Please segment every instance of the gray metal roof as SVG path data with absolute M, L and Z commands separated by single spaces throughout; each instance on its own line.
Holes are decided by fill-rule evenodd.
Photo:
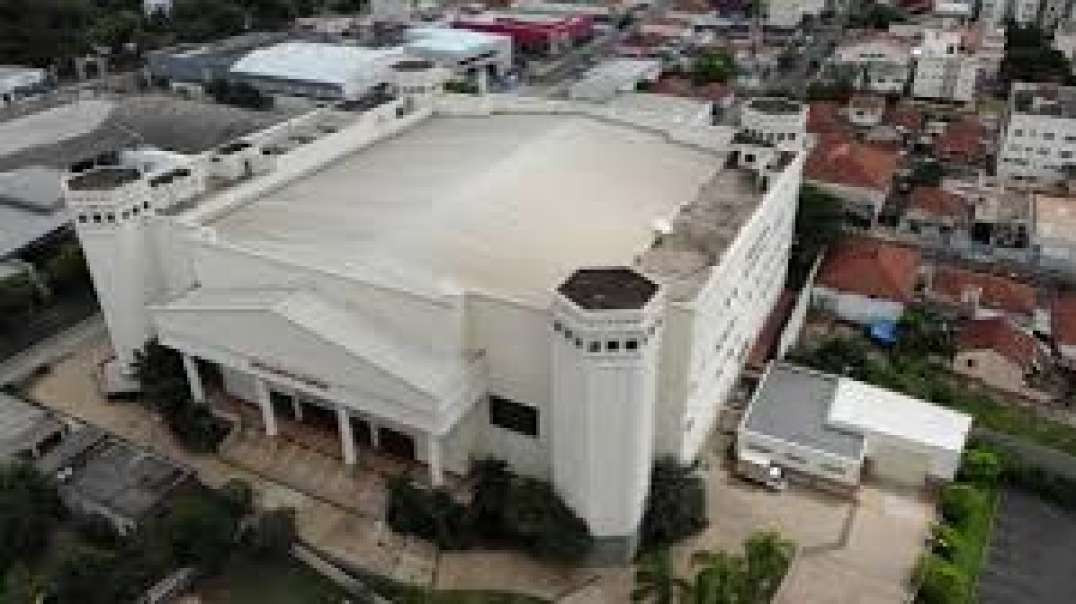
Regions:
M 749 431 L 846 458 L 857 460 L 861 458 L 864 445 L 864 436 L 831 427 L 827 423 L 828 413 L 836 393 L 839 377 L 784 363 L 774 363 L 765 376 L 748 410 L 744 427 Z
M 37 462 L 38 469 L 47 473 L 55 473 L 64 468 L 71 468 L 71 475 L 59 485 L 62 497 L 91 502 L 125 518 L 139 519 L 154 508 L 171 494 L 173 490 L 191 477 L 191 473 L 187 468 L 175 464 L 164 458 L 111 437 L 95 427 L 87 426 L 66 436 L 58 446 Z

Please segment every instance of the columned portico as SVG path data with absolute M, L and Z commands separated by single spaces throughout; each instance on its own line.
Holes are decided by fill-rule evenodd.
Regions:
M 343 458 L 346 465 L 350 466 L 354 466 L 357 461 L 356 447 L 349 412 L 342 406 L 337 406 L 336 409 L 338 425 L 338 431 L 341 441 L 341 449 Z
M 268 436 L 277 436 L 278 430 L 274 410 L 272 406 L 269 389 L 267 384 L 262 378 L 256 378 L 255 383 L 259 407 L 260 407 L 263 419 L 263 425 Z
M 182 354 L 182 358 L 192 398 L 197 403 L 206 403 L 206 396 L 200 373 L 198 369 L 196 360 L 188 354 Z

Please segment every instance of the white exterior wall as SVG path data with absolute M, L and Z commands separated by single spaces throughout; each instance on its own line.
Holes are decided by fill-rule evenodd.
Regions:
M 1024 26 L 1038 23 L 1040 0 L 1012 0 L 1011 16 L 1018 24 Z
M 911 456 L 924 456 L 928 460 L 925 469 L 927 476 L 946 481 L 952 481 L 960 464 L 961 450 L 950 450 L 934 447 L 921 443 L 870 431 L 865 431 L 864 435 L 866 439 L 866 446 L 865 455 L 868 460 L 879 456 L 899 454 L 906 452 Z
M 466 348 L 484 351 L 487 359 L 489 392 L 538 409 L 539 426 L 537 438 L 515 432 L 490 424 L 488 420 L 488 401 L 482 404 L 486 418 L 481 440 L 481 453 L 510 461 L 519 472 L 539 478 L 548 479 L 551 474 L 550 453 L 553 433 L 551 389 L 553 378 L 549 349 L 551 316 L 548 310 L 534 308 L 478 294 L 469 294 L 466 300 L 467 331 Z
M 586 522 L 596 537 L 633 537 L 642 518 L 653 458 L 654 420 L 658 361 L 662 334 L 660 323 L 664 300 L 660 292 L 645 307 L 635 311 L 585 311 L 561 297 L 554 304 L 554 315 L 564 326 L 560 334 L 551 327 L 553 370 L 553 468 L 554 484 L 569 504 Z M 622 342 L 631 337 L 640 343 L 637 351 L 606 352 L 604 345 L 598 353 L 589 353 L 588 344 L 594 340 L 602 344 L 611 338 Z M 574 338 L 581 338 L 583 345 L 577 345 Z
M 782 150 L 797 151 L 803 149 L 806 143 L 806 128 L 808 107 L 802 103 L 799 112 L 781 112 L 775 113 L 759 110 L 752 106 L 752 101 L 748 100 L 744 104 L 741 110 L 740 124 L 742 129 L 760 136 Z
M 752 457 L 761 455 L 768 458 L 775 465 L 795 470 L 842 484 L 853 486 L 859 484 L 862 468 L 862 459 L 846 458 L 765 435 L 742 429 L 738 432 L 737 445 L 737 458 Z
M 1063 183 L 1066 179 L 1060 167 L 1065 164 L 1076 163 L 1076 119 L 1024 113 L 1012 113 L 1006 126 L 997 159 L 997 173 L 1000 180 L 1010 186 L 1021 188 L 1044 188 Z
M 913 96 L 921 98 L 948 100 L 968 103 L 974 101 L 979 70 L 977 61 L 967 56 L 951 56 L 935 57 L 923 57 L 918 60 L 913 85 Z
M 801 179 L 804 154 L 800 155 L 773 185 L 712 272 L 709 281 L 691 303 L 669 302 L 661 363 L 656 443 L 660 454 L 671 454 L 686 462 L 696 458 L 731 390 L 735 386 L 749 350 L 783 288 Z
M 812 301 L 814 306 L 833 313 L 841 319 L 860 324 L 868 324 L 879 320 L 896 321 L 903 315 L 904 306 L 901 302 L 868 297 L 857 294 L 843 292 L 820 286 L 815 286 L 812 290 Z

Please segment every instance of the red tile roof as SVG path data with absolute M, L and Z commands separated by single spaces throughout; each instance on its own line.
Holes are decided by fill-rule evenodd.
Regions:
M 1052 311 L 1052 331 L 1055 342 L 1060 345 L 1076 346 L 1076 292 L 1058 295 L 1054 303 Z
M 839 133 L 851 133 L 852 129 L 841 113 L 842 108 L 839 103 L 831 101 L 819 101 L 810 103 L 808 112 L 807 131 L 814 134 Z
M 910 197 L 908 210 L 915 210 L 939 218 L 950 218 L 960 221 L 970 219 L 970 209 L 966 201 L 961 196 L 948 192 L 936 187 L 929 187 L 921 186 L 914 189 Z
M 931 286 L 931 296 L 952 304 L 962 304 L 964 292 L 976 289 L 981 291 L 979 302 L 981 307 L 1028 315 L 1033 314 L 1037 306 L 1037 293 L 1034 287 L 1000 276 L 977 272 L 940 264 L 935 270 Z
M 980 157 L 986 152 L 985 140 L 988 134 L 987 129 L 975 116 L 968 116 L 958 121 L 951 122 L 942 133 L 936 139 L 934 143 L 935 152 L 942 157 L 952 156 L 973 159 Z
M 823 136 L 811 152 L 804 167 L 804 179 L 887 192 L 890 188 L 899 163 L 899 155 L 894 149 L 857 142 L 842 136 Z
M 901 127 L 910 132 L 917 132 L 922 129 L 924 121 L 922 114 L 913 107 L 906 105 L 898 105 L 891 107 L 884 119 L 884 122 L 895 127 Z
M 910 302 L 914 294 L 918 271 L 921 261 L 920 253 L 916 250 L 876 240 L 861 238 L 847 238 L 828 250 L 817 279 L 818 285 L 836 290 L 895 301 Z
M 1002 317 L 966 321 L 961 324 L 956 341 L 957 351 L 984 350 L 992 350 L 1026 370 L 1031 369 L 1039 358 L 1039 349 L 1035 338 L 1014 326 L 1009 319 Z

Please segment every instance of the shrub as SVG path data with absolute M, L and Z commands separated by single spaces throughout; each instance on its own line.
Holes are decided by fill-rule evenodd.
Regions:
M 921 559 L 917 573 L 921 583 L 917 599 L 924 604 L 963 604 L 967 602 L 970 596 L 970 584 L 968 578 L 954 565 L 934 555 L 928 555 Z
M 419 536 L 447 549 L 462 549 L 470 547 L 478 540 L 494 540 L 517 546 L 539 557 L 563 561 L 575 561 L 584 557 L 590 550 L 592 538 L 584 522 L 572 512 L 547 482 L 517 476 L 508 471 L 505 463 L 497 460 L 482 460 L 472 466 L 471 476 L 477 480 L 471 504 L 464 507 L 442 489 L 426 490 L 418 487 L 405 477 L 395 477 L 389 480 L 386 520 L 396 532 Z
M 592 544 L 592 539 L 585 524 L 562 500 L 548 483 L 530 478 L 518 478 L 512 485 L 505 510 L 505 528 L 508 536 L 521 542 L 529 552 L 541 558 L 563 561 L 576 561 L 586 556 Z
M 959 532 L 954 528 L 948 525 L 942 524 L 934 524 L 931 528 L 931 552 L 944 559 L 951 562 L 955 552 L 959 546 L 961 539 Z
M 222 501 L 204 496 L 184 496 L 176 501 L 164 520 L 164 530 L 173 555 L 179 564 L 188 564 L 211 570 L 218 568 L 230 552 L 235 541 L 236 519 Z
M 49 534 L 63 513 L 62 504 L 53 483 L 29 464 L 17 463 L 9 465 L 0 465 L 0 553 L 0 572 L 6 571 L 16 560 L 25 560 L 40 553 L 47 543 Z
M 288 508 L 268 511 L 259 515 L 249 535 L 249 546 L 256 555 L 267 558 L 285 558 L 289 553 L 296 539 L 295 510 Z
M 1003 467 L 1001 456 L 996 452 L 980 448 L 971 448 L 965 452 L 959 472 L 959 478 L 964 481 L 987 486 L 993 486 L 997 485 L 1002 475 Z
M 984 512 L 987 502 L 983 494 L 974 487 L 967 484 L 953 484 L 944 488 L 941 497 L 941 512 L 946 521 L 959 528 L 966 525 L 969 520 Z
M 238 478 L 228 480 L 218 491 L 219 496 L 228 508 L 234 517 L 239 518 L 247 515 L 253 512 L 254 507 L 253 502 L 254 495 L 253 490 L 249 482 Z
M 641 543 L 643 550 L 669 544 L 699 532 L 707 526 L 705 484 L 697 469 L 697 464 L 685 465 L 670 457 L 663 457 L 656 461 L 652 471 L 650 489 L 647 498 L 641 528 Z

